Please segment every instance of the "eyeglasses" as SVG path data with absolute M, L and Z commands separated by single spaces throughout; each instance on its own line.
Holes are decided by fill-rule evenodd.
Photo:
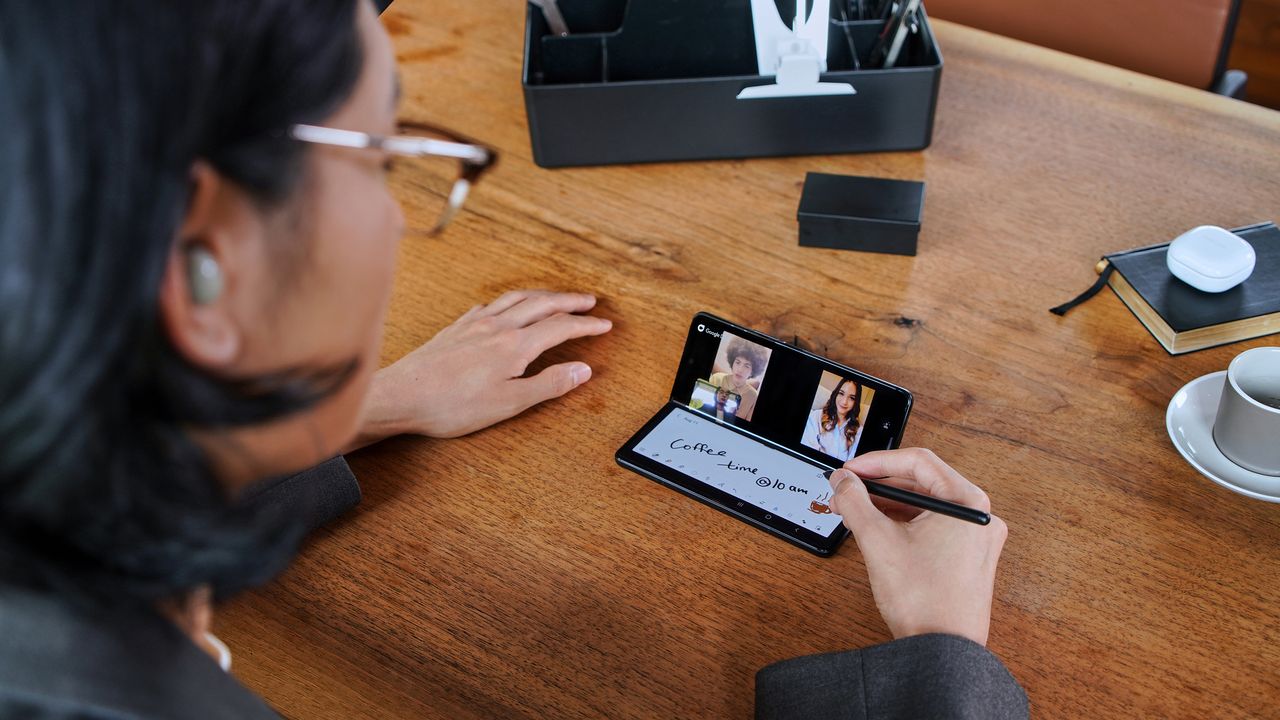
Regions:
M 407 201 L 414 213 L 438 218 L 428 234 L 435 235 L 442 231 L 461 209 L 471 189 L 497 161 L 497 152 L 493 148 L 470 141 L 447 130 L 423 123 L 402 120 L 398 125 L 397 134 L 388 136 L 303 124 L 293 125 L 290 135 L 301 142 L 340 147 L 380 150 L 392 155 L 420 159 L 400 176 L 400 164 L 390 163 L 389 171 L 415 191 Z

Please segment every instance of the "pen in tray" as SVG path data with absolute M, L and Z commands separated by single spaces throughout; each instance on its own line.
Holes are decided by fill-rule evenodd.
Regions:
M 558 7 L 557 0 L 529 0 L 529 2 L 535 6 L 540 8 L 551 32 L 555 35 L 562 37 L 568 36 L 570 32 L 565 20 Z
M 988 525 L 990 521 L 990 514 L 985 512 L 937 498 L 903 489 L 873 480 L 863 479 L 869 493 L 905 504 L 981 525 Z M 835 471 L 834 468 L 823 473 L 828 480 Z

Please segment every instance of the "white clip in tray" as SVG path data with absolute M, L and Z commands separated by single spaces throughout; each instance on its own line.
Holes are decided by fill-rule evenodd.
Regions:
M 797 0 L 796 16 L 790 29 L 783 23 L 774 0 L 752 0 L 751 6 L 759 72 L 761 76 L 775 76 L 775 84 L 746 87 L 736 96 L 739 100 L 769 98 L 841 95 L 856 94 L 855 89 L 848 83 L 819 82 L 820 74 L 826 70 L 828 33 L 830 26 L 830 0 L 815 0 L 806 20 L 806 0 Z

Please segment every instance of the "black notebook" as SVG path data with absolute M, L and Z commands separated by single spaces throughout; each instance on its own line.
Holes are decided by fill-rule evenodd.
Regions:
M 1113 290 L 1169 353 L 1178 354 L 1280 332 L 1280 231 L 1274 223 L 1266 222 L 1231 230 L 1253 246 L 1256 256 L 1255 270 L 1244 283 L 1223 293 L 1207 293 L 1193 288 L 1172 275 L 1166 264 L 1168 243 L 1104 256 L 1115 268 L 1108 281 Z

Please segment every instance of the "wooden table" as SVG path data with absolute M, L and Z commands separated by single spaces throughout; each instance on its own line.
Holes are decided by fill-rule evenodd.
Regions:
M 1165 405 L 1181 385 L 1272 339 L 1169 357 L 1109 291 L 1061 320 L 1046 311 L 1093 282 L 1093 263 L 1105 252 L 1161 241 L 1197 224 L 1237 225 L 1280 216 L 1280 113 L 936 21 L 946 63 L 933 145 L 926 152 L 654 165 L 547 171 L 532 165 L 520 85 L 523 4 L 494 0 L 399 0 L 385 19 L 402 62 L 407 116 L 452 126 L 501 147 L 505 159 L 444 238 L 405 240 L 383 358 L 390 363 L 474 304 L 523 286 L 596 291 L 615 331 L 550 353 L 549 362 L 581 357 L 597 370 L 587 387 L 496 427 L 458 440 L 397 439 L 349 458 L 367 497 L 360 508 L 320 534 L 281 581 L 230 602 L 215 627 L 234 650 L 237 675 L 288 715 L 301 718 L 744 718 L 752 713 L 754 672 L 779 658 L 876 644 L 890 638 L 872 602 L 861 556 L 851 541 L 832 559 L 819 559 L 614 465 L 613 452 L 665 401 L 691 314 L 708 309 L 911 388 L 917 402 L 904 444 L 928 446 L 986 489 L 1012 530 L 998 577 L 990 644 L 1027 690 L 1038 717 L 1278 717 L 1280 697 L 1280 507 L 1234 495 L 1197 474 L 1172 448 L 1164 428 Z M 798 248 L 795 211 L 806 170 L 924 180 L 929 185 L 918 258 Z

